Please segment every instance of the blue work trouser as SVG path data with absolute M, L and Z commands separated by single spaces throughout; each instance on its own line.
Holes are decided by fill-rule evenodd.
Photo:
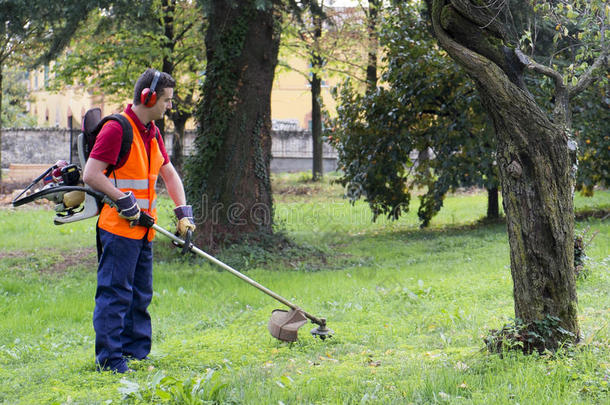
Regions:
M 151 350 L 151 319 L 147 309 L 153 296 L 152 283 L 152 242 L 147 241 L 146 236 L 139 240 L 122 237 L 99 229 L 102 251 L 97 274 L 97 285 L 93 323 L 96 336 L 95 348 L 96 352 L 96 361 L 99 368 L 123 372 L 127 370 L 126 358 L 144 359 Z

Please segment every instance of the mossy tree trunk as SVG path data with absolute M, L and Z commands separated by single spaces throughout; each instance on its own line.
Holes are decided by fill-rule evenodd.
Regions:
M 209 26 L 206 34 L 207 68 L 201 99 L 196 116 L 199 125 L 194 154 L 186 163 L 186 185 L 189 202 L 193 205 L 197 224 L 196 238 L 198 242 L 212 248 L 224 240 L 236 240 L 246 235 L 259 233 L 271 234 L 273 213 L 270 177 L 271 133 L 270 96 L 279 47 L 281 14 L 275 1 L 261 8 L 256 1 L 231 2 L 224 0 L 209 1 L 208 16 Z
M 492 114 L 498 136 L 498 159 L 504 206 L 506 212 L 511 255 L 511 269 L 514 288 L 515 316 L 527 323 L 543 320 L 547 315 L 561 319 L 563 328 L 578 337 L 577 306 L 573 263 L 574 257 L 573 248 L 574 220 L 572 192 L 573 183 L 566 133 L 551 121 L 529 97 L 525 97 L 523 92 L 502 95 L 500 87 L 492 96 L 484 82 L 481 89 Z
M 549 317 L 558 318 L 561 327 L 572 334 L 552 336 L 546 347 L 552 349 L 557 348 L 563 340 L 578 340 L 579 332 L 574 268 L 574 230 L 572 157 L 568 148 L 569 132 L 562 114 L 552 117 L 535 102 L 523 83 L 523 64 L 518 63 L 516 53 L 504 39 L 512 35 L 501 23 L 503 19 L 492 14 L 498 10 L 465 0 L 427 0 L 434 32 L 440 44 L 467 72 L 476 83 L 484 105 L 493 120 L 497 141 L 497 161 L 499 169 L 504 209 L 507 218 L 514 297 L 515 316 L 527 324 L 533 324 Z

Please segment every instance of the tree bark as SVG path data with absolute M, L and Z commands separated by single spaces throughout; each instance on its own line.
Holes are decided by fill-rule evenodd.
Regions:
M 312 141 L 313 145 L 312 172 L 312 180 L 317 181 L 323 178 L 323 151 L 322 128 L 321 99 L 321 80 L 319 72 L 323 65 L 323 60 L 321 56 L 316 50 L 319 47 L 322 33 L 322 19 L 320 15 L 314 14 L 313 18 L 314 26 L 314 48 L 311 54 L 311 63 L 313 72 L 310 84 L 311 86 L 312 112 Z
M 237 240 L 244 236 L 258 233 L 271 235 L 273 213 L 270 176 L 271 130 L 270 96 L 279 47 L 280 34 L 279 29 L 281 16 L 275 2 L 263 9 L 257 8 L 254 1 L 234 2 L 216 0 L 211 2 L 208 14 L 209 27 L 206 34 L 207 68 L 201 99 L 196 116 L 199 123 L 194 155 L 189 157 L 186 167 L 186 182 L 189 202 L 193 205 L 197 226 L 196 236 L 197 241 L 211 248 L 226 240 Z
M 476 83 L 483 104 L 490 114 L 494 124 L 498 148 L 497 160 L 499 168 L 504 209 L 507 218 L 514 297 L 515 316 L 527 324 L 534 324 L 550 317 L 558 318 L 562 328 L 571 333 L 572 337 L 553 335 L 547 343 L 547 348 L 556 349 L 563 340 L 578 340 L 577 302 L 573 264 L 574 258 L 574 218 L 572 194 L 573 184 L 566 129 L 552 121 L 522 86 L 518 70 L 505 71 L 506 66 L 513 66 L 511 61 L 499 64 L 469 47 L 470 43 L 455 33 L 461 26 L 451 24 L 443 17 L 456 14 L 449 0 L 427 0 L 430 11 L 434 33 L 442 47 L 463 67 Z

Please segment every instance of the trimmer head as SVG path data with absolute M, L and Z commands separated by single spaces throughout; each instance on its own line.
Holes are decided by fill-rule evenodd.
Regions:
M 301 309 L 293 309 L 289 311 L 277 309 L 272 312 L 271 318 L 268 324 L 268 328 L 272 336 L 280 340 L 290 342 L 295 342 L 297 339 L 298 329 L 304 325 L 307 321 L 307 316 Z M 320 323 L 318 327 L 311 330 L 311 334 L 315 337 L 320 337 L 321 341 L 332 336 L 334 332 L 326 327 L 326 320 L 323 318 L 319 319 L 315 318 Z
M 310 333 L 315 337 L 319 337 L 322 341 L 333 336 L 334 332 L 334 331 L 326 327 L 325 319 L 323 317 L 322 319 L 320 319 L 324 322 L 316 328 L 312 329 Z

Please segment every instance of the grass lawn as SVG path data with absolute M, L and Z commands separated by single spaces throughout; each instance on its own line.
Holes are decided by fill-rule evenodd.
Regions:
M 610 400 L 610 334 L 608 326 L 610 311 L 610 221 L 591 218 L 577 223 L 577 230 L 593 240 L 587 249 L 587 277 L 577 281 L 583 344 L 552 355 L 487 354 L 481 337 L 509 322 L 514 314 L 507 237 L 504 224 L 477 224 L 486 209 L 486 193 L 472 191 L 450 195 L 429 229 L 418 230 L 416 197 L 410 213 L 393 222 L 380 217 L 374 224 L 366 203 L 349 204 L 342 196 L 341 187 L 330 183 L 314 184 L 304 181 L 305 175 L 274 175 L 276 226 L 294 241 L 294 245 L 274 254 L 253 246 L 237 246 L 224 251 L 219 257 L 262 284 L 288 298 L 316 316 L 326 317 L 335 337 L 322 341 L 309 336 L 310 323 L 301 329 L 296 344 L 277 342 L 266 330 L 272 309 L 283 306 L 232 275 L 196 257 L 181 256 L 162 235 L 157 237 L 154 281 L 155 295 L 150 308 L 153 324 L 153 349 L 149 361 L 131 363 L 136 372 L 125 376 L 94 371 L 94 334 L 92 324 L 96 272 L 94 219 L 57 227 L 52 224 L 53 211 L 41 206 L 0 209 L 0 403 L 38 404 L 181 403 L 290 404 L 398 403 L 503 404 L 607 404 Z M 610 207 L 610 191 L 600 191 L 592 198 L 575 197 L 577 210 Z M 160 225 L 173 229 L 168 200 L 163 200 Z

